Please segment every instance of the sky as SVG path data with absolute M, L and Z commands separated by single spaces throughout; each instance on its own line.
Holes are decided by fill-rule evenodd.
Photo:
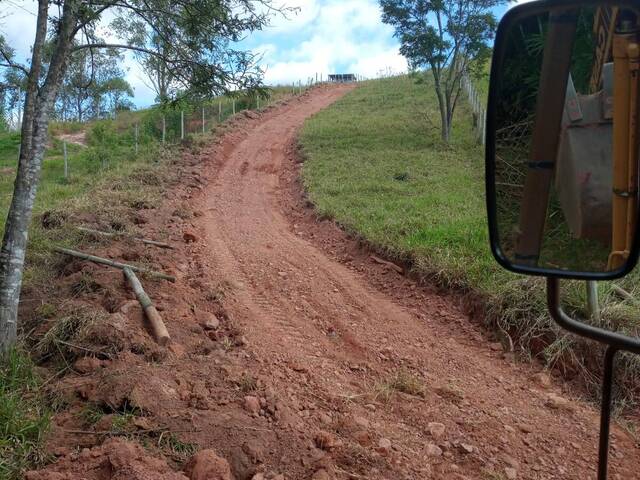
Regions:
M 265 83 L 269 85 L 289 84 L 320 75 L 324 77 L 329 73 L 353 73 L 369 78 L 375 78 L 385 74 L 405 72 L 408 64 L 399 53 L 399 44 L 393 36 L 393 28 L 382 23 L 378 0 L 275 0 L 287 6 L 298 8 L 300 12 L 287 18 L 279 17 L 272 19 L 271 26 L 253 34 L 241 42 L 242 48 L 249 49 L 261 56 L 260 66 L 265 70 Z M 16 50 L 18 58 L 24 59 L 28 57 L 35 28 L 36 1 L 24 0 L 0 0 L 0 32 Z M 134 89 L 136 106 L 143 107 L 153 104 L 155 95 L 148 86 L 143 72 L 129 53 L 125 59 L 126 78 Z M 495 12 L 498 17 L 503 16 L 508 7 L 501 7 Z

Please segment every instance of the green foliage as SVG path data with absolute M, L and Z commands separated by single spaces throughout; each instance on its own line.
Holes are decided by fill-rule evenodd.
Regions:
M 43 437 L 49 427 L 50 416 L 39 390 L 39 380 L 34 371 L 34 366 L 26 354 L 17 349 L 12 349 L 0 361 L 0 478 L 10 480 L 21 478 L 22 471 L 42 460 L 40 448 Z
M 455 107 L 461 90 L 460 79 L 463 72 L 475 74 L 481 71 L 485 63 L 492 53 L 488 44 L 492 38 L 498 22 L 491 10 L 495 7 L 504 4 L 507 0 L 457 0 L 453 1 L 403 0 L 380 0 L 383 22 L 392 25 L 401 45 L 400 51 L 407 59 L 412 70 L 425 69 L 432 75 L 434 87 L 438 96 L 442 139 L 449 141 Z

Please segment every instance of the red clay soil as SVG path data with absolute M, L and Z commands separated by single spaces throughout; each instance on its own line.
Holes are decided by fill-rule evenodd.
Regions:
M 174 342 L 165 350 L 149 341 L 140 310 L 125 289 L 119 274 L 97 266 L 86 267 L 108 285 L 119 305 L 105 321 L 119 348 L 104 361 L 81 364 L 55 386 L 58 390 L 74 392 L 71 411 L 56 417 L 49 448 L 59 458 L 46 469 L 28 474 L 31 479 L 62 479 L 231 478 L 228 472 L 204 474 L 197 458 L 185 468 L 177 448 L 167 449 L 167 437 L 214 451 L 228 461 L 235 479 L 553 479 L 595 479 L 598 416 L 594 406 L 573 397 L 535 365 L 519 364 L 497 344 L 489 344 L 455 301 L 400 274 L 393 265 L 378 262 L 330 221 L 317 222 L 300 189 L 295 136 L 304 120 L 344 95 L 352 86 L 315 89 L 305 96 L 236 121 L 227 133 L 197 156 L 185 155 L 180 164 L 180 182 L 168 192 L 166 201 L 148 214 L 140 232 L 151 239 L 164 231 L 178 248 L 168 253 L 141 246 L 129 247 L 179 277 L 175 284 L 146 281 L 145 287 L 158 303 Z M 108 412 L 135 411 L 136 431 L 127 438 L 146 446 L 146 450 L 120 439 L 110 439 L 103 421 L 88 427 L 77 413 L 89 402 Z M 632 437 L 617 426 L 612 434 L 612 478 L 640 478 L 640 455 Z M 118 259 L 126 253 L 113 246 L 106 253 Z M 193 212 L 186 221 L 176 210 Z

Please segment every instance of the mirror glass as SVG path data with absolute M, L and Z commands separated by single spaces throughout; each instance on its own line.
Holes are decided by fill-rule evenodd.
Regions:
M 528 14 L 516 15 L 503 34 L 498 70 L 492 79 L 494 121 L 491 133 L 494 137 L 495 229 L 503 258 L 516 267 L 532 267 L 546 270 L 582 273 L 614 272 L 625 265 L 634 237 L 638 199 L 638 143 L 640 32 L 637 12 L 626 7 L 609 5 L 576 7 L 548 10 L 530 9 Z

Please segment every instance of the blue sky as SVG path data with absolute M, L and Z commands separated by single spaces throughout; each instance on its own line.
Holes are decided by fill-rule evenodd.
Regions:
M 265 80 L 268 85 L 289 84 L 321 73 L 325 76 L 333 72 L 350 72 L 373 78 L 386 73 L 399 73 L 407 70 L 406 60 L 398 53 L 399 45 L 393 37 L 393 29 L 382 23 L 378 0 L 275 0 L 288 6 L 299 8 L 299 13 L 287 19 L 280 17 L 273 19 L 271 26 L 250 36 L 242 42 L 242 46 L 262 55 L 261 67 L 266 71 Z M 36 2 L 25 0 L 0 0 L 2 7 L 0 14 L 0 31 L 16 49 L 19 57 L 27 58 L 35 27 Z M 147 85 L 144 73 L 130 55 L 126 55 L 125 66 L 128 81 L 134 88 L 136 106 L 143 107 L 153 103 L 155 95 Z M 496 10 L 497 17 L 501 17 L 506 10 L 506 6 Z

